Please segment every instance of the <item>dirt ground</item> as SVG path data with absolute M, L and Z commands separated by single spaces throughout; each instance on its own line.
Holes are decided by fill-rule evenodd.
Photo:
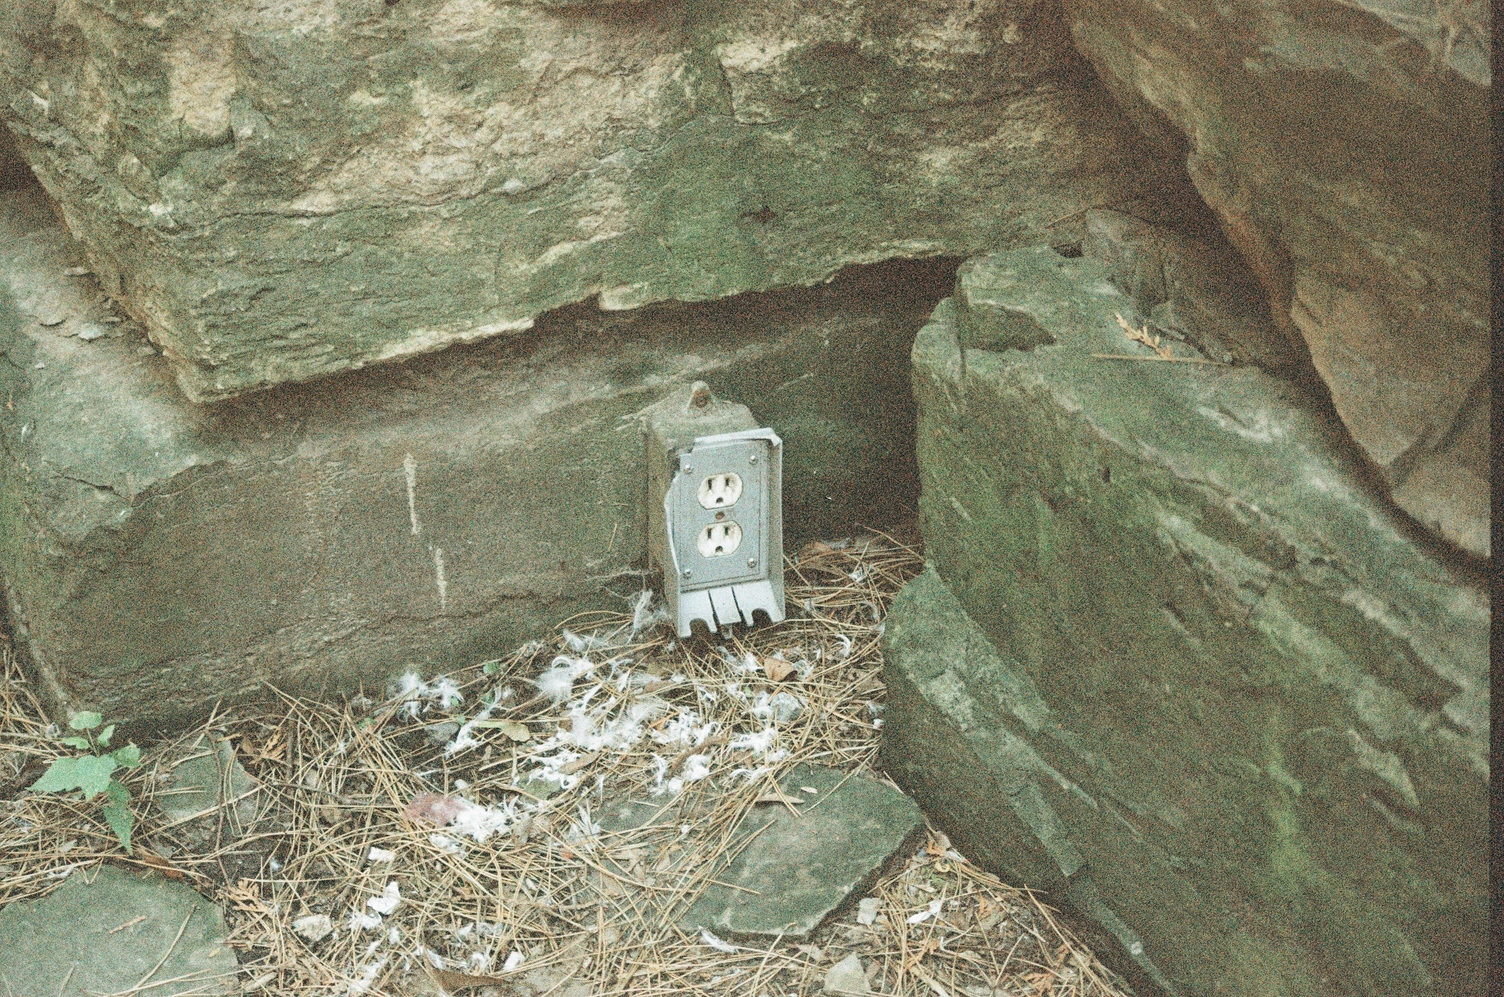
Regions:
M 103 797 L 26 792 L 53 759 L 67 753 L 7 647 L 0 705 L 0 905 L 47 894 L 69 874 L 107 862 L 157 868 L 223 905 L 240 968 L 238 980 L 186 981 L 183 992 L 279 995 L 480 993 L 490 997 L 683 994 L 770 997 L 836 992 L 938 997 L 1114 997 L 1130 993 L 1040 896 L 1004 884 L 967 861 L 935 830 L 808 940 L 747 944 L 678 928 L 677 919 L 747 841 L 737 828 L 756 807 L 793 805 L 779 795 L 778 780 L 802 762 L 873 774 L 883 717 L 880 638 L 886 606 L 923 563 L 917 552 L 882 534 L 806 546 L 787 564 L 788 621 L 713 639 L 676 640 L 647 594 L 625 594 L 626 612 L 576 618 L 508 655 L 443 676 L 412 675 L 336 704 L 287 699 L 226 711 L 173 742 L 144 745 L 144 764 L 124 775 L 135 824 L 127 854 L 103 818 Z M 169 818 L 177 766 L 217 751 L 249 775 L 227 780 L 220 804 Z M 611 801 L 630 798 L 662 804 L 648 825 L 625 831 L 604 831 L 596 818 Z

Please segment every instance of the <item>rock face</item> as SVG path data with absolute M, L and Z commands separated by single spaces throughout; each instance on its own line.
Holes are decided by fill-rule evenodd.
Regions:
M 123 721 L 169 724 L 204 714 L 216 703 L 260 695 L 264 681 L 307 693 L 375 684 L 407 666 L 430 670 L 490 657 L 584 607 L 618 608 L 645 583 L 645 446 L 633 416 L 678 385 L 703 378 L 719 396 L 745 404 L 785 440 L 785 520 L 793 543 L 863 522 L 893 522 L 917 493 L 905 350 L 924 316 L 949 285 L 954 263 L 861 268 L 817 289 L 614 315 L 583 307 L 550 316 L 529 334 L 341 377 L 325 386 L 290 386 L 205 409 L 183 401 L 164 362 L 133 323 L 114 319 L 45 198 L 35 187 L 0 195 L 0 336 L 8 362 L 0 368 L 0 553 L 13 622 L 56 706 L 90 706 Z
M 1131 315 L 1129 301 L 1096 260 L 1063 258 L 1044 246 L 970 261 L 913 346 L 923 533 L 933 570 L 905 590 L 888 617 L 884 765 L 966 852 L 1015 880 L 1057 891 L 1118 939 L 1122 965 L 1174 995 L 1467 995 L 1483 993 L 1487 918 L 1488 603 L 1483 582 L 1435 555 L 1364 488 L 1338 427 L 1288 384 L 1252 368 L 1159 360 L 1148 347 L 1129 342 L 1114 315 Z M 1200 359 L 1184 342 L 1168 344 L 1174 357 Z
M 1399 0 L 1306 0 L 1274 5 L 1248 0 L 1169 0 L 1151 5 L 1106 0 L 1064 0 L 1074 38 L 1123 106 L 1168 149 L 1185 158 L 1193 182 L 1257 273 L 1276 321 L 1306 343 L 1342 419 L 1372 462 L 1388 477 L 1396 502 L 1419 521 L 1472 554 L 1489 556 L 1488 357 L 1488 5 L 1481 0 L 1441 4 Z
M 1005 0 L 889 2 L 496 3 L 473 0 L 308 0 L 155 5 L 25 0 L 0 29 L 0 115 L 86 249 L 92 266 L 165 352 L 190 399 L 212 399 L 529 328 L 541 312 L 590 298 L 609 310 L 822 281 L 845 266 L 896 257 L 963 256 L 1009 244 L 1086 206 L 1117 203 L 1160 169 L 1088 73 L 1052 3 Z

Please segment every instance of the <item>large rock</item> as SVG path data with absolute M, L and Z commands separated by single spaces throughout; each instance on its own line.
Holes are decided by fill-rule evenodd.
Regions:
M 1115 317 L 1131 307 L 1099 263 L 1038 248 L 971 260 L 914 344 L 923 537 L 934 570 L 905 589 L 888 618 L 884 766 L 966 851 L 1013 879 L 1057 891 L 1119 940 L 1121 964 L 1173 994 L 1403 997 L 1483 994 L 1487 939 L 1488 607 L 1485 586 L 1372 495 L 1346 454 L 1343 430 L 1290 385 L 1254 368 L 1165 361 L 1127 340 Z M 1199 359 L 1177 342 L 1175 356 Z
M 1054 4 L 956 0 L 821 2 L 496 3 L 473 0 L 331 0 L 153 4 L 26 0 L 0 26 L 0 112 L 103 280 L 163 348 L 189 398 L 212 399 L 529 328 L 541 312 L 590 298 L 607 310 L 819 282 L 848 265 L 896 257 L 961 256 L 1016 243 L 1027 233 L 1058 221 L 1067 235 L 1081 207 L 1119 202 L 1161 163 L 1143 152 L 1074 49 Z
M 291 386 L 206 408 L 183 401 L 165 364 L 131 321 L 112 323 L 107 304 L 45 199 L 35 187 L 0 195 L 0 440 L 0 552 L 13 622 L 55 705 L 98 708 L 113 719 L 167 723 L 201 715 L 214 705 L 261 694 L 264 681 L 309 693 L 375 683 L 410 663 L 427 671 L 476 660 L 531 637 L 582 607 L 617 607 L 644 584 L 646 469 L 634 413 L 698 378 L 775 428 L 785 441 L 785 519 L 792 544 L 861 522 L 894 522 L 916 499 L 906 352 L 914 331 L 950 282 L 954 264 L 889 264 L 860 269 L 815 289 L 606 316 L 585 306 L 551 316 L 528 335 L 339 377 L 317 387 Z
M 1474 555 L 1489 555 L 1488 102 L 1489 98 L 1488 7 L 1482 0 L 1436 3 L 1401 0 L 1304 0 L 1275 4 L 1252 0 L 1164 0 L 1151 4 L 1098 0 L 1064 0 L 1075 39 L 1125 108 L 1175 156 L 1185 158 L 1191 178 L 1262 280 L 1276 322 L 1305 341 L 1345 425 L 1389 482 L 1396 502 L 1417 520 Z
M 75 870 L 61 886 L 44 898 L 11 904 L 0 910 L 0 983 L 9 997 L 70 997 L 137 992 L 173 997 L 184 994 L 206 997 L 238 993 L 239 962 L 227 941 L 223 911 L 190 888 L 152 871 L 129 871 L 109 864 L 90 870 Z

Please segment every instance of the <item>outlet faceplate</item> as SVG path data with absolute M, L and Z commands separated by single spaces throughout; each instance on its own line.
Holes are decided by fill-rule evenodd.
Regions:
M 702 619 L 712 632 L 729 623 L 752 624 L 754 611 L 765 612 L 773 623 L 783 619 L 781 492 L 781 441 L 771 429 L 762 428 L 695 438 L 691 450 L 678 454 L 676 468 L 663 501 L 670 563 L 664 563 L 665 587 L 676 587 L 672 602 L 680 635 L 688 637 L 693 619 Z

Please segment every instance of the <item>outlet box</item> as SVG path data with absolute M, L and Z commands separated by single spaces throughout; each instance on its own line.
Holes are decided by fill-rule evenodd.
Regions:
M 703 383 L 695 381 L 642 412 L 648 450 L 649 553 L 651 561 L 663 571 L 665 599 L 680 637 L 689 637 L 693 620 L 702 619 L 712 633 L 737 622 L 751 626 L 758 611 L 774 623 L 785 619 L 781 507 L 782 440 L 770 429 L 757 426 L 747 407 L 715 399 Z

